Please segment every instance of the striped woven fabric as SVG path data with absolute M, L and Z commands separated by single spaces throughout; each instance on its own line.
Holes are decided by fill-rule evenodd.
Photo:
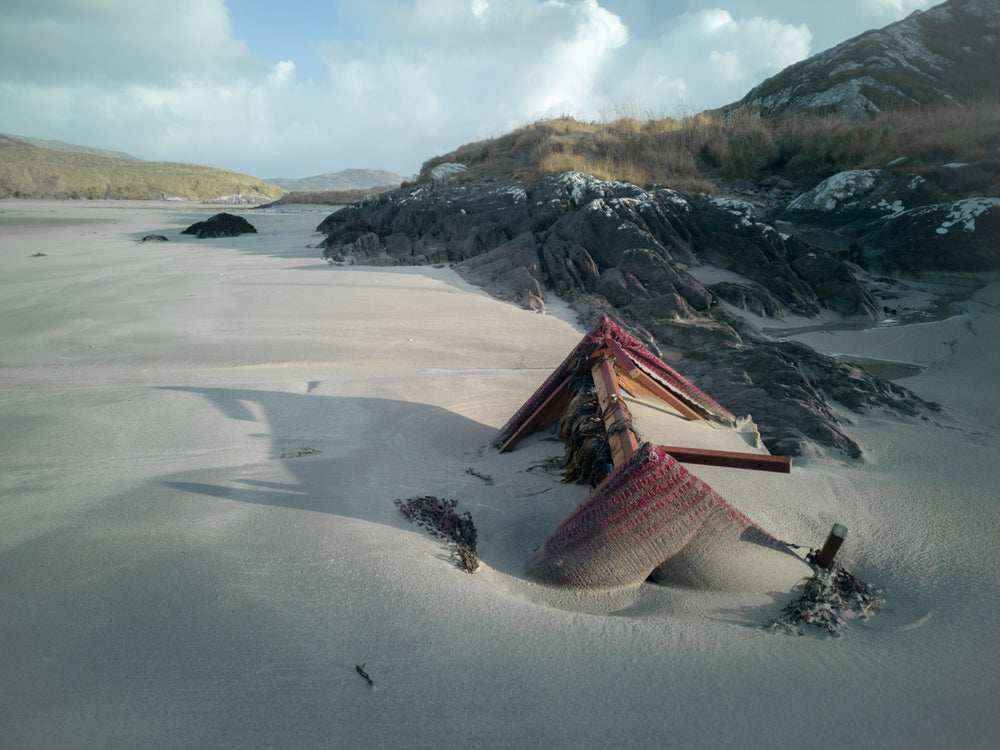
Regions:
M 587 588 L 620 586 L 642 583 L 660 565 L 679 552 L 700 532 L 724 536 L 734 541 L 760 545 L 791 554 L 787 546 L 758 527 L 706 484 L 690 473 L 659 447 L 644 443 L 635 454 L 622 464 L 552 533 L 529 560 L 527 573 L 529 577 L 542 583 Z
M 502 446 L 560 386 L 573 372 L 581 358 L 585 360 L 607 340 L 612 339 L 622 347 L 639 367 L 665 387 L 683 399 L 706 416 L 727 424 L 733 423 L 736 417 L 655 356 L 636 339 L 605 315 L 601 320 L 577 345 L 536 391 L 508 421 L 493 439 L 493 445 Z

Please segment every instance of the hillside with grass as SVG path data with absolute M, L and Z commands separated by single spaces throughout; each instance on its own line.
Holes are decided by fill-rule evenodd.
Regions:
M 713 181 L 784 179 L 799 187 L 810 186 L 840 171 L 883 167 L 906 160 L 906 169 L 934 182 L 942 167 L 955 162 L 983 165 L 984 189 L 997 182 L 1000 162 L 1000 5 L 994 0 L 952 0 L 879 30 L 873 30 L 792 66 L 756 87 L 741 101 L 717 110 L 679 118 L 643 118 L 631 115 L 601 122 L 581 122 L 568 117 L 536 122 L 499 137 L 467 144 L 425 162 L 419 175 L 424 182 L 438 164 L 456 162 L 468 167 L 462 178 L 503 177 L 533 180 L 571 170 L 643 186 L 658 184 L 689 192 L 712 192 Z
M 281 188 L 243 174 L 202 166 L 169 162 L 153 162 L 125 159 L 80 152 L 42 148 L 10 136 L 0 136 L 0 197 L 151 200 L 178 199 L 197 201 L 211 201 L 232 195 L 248 196 L 251 201 L 280 198 L 286 191 Z
M 570 171 L 580 171 L 602 179 L 628 182 L 641 186 L 660 184 L 690 192 L 712 192 L 712 179 L 753 180 L 775 177 L 803 184 L 813 184 L 840 171 L 863 168 L 880 168 L 905 157 L 907 169 L 933 181 L 943 165 L 954 162 L 988 163 L 1000 170 L 1000 99 L 988 98 L 961 107 L 945 104 L 927 108 L 901 108 L 882 111 L 866 122 L 851 122 L 835 114 L 802 113 L 777 119 L 745 110 L 726 117 L 719 113 L 703 113 L 692 117 L 642 120 L 630 117 L 608 122 L 585 122 L 564 118 L 536 122 L 499 137 L 464 145 L 454 151 L 426 161 L 421 170 L 421 180 L 429 179 L 430 171 L 441 163 L 457 162 L 468 166 L 462 178 L 499 177 L 533 180 Z

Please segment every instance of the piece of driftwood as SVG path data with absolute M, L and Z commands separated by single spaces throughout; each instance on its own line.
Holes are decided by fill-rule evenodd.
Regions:
M 370 686 L 374 689 L 375 686 L 373 681 L 369 674 L 365 671 L 365 667 L 366 663 L 360 665 L 356 665 L 355 669 L 360 676 L 365 679 Z

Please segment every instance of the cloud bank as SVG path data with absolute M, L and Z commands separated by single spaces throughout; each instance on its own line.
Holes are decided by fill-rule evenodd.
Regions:
M 389 169 L 408 177 L 429 157 L 538 119 L 566 114 L 584 119 L 602 119 L 620 113 L 661 116 L 690 113 L 736 101 L 761 80 L 815 51 L 817 27 L 831 30 L 830 9 L 802 8 L 799 2 L 640 3 L 627 0 L 437 0 L 314 3 L 287 1 L 280 5 L 281 23 L 239 15 L 255 11 L 246 1 L 200 0 L 38 0 L 5 8 L 0 33 L 0 132 L 63 140 L 129 152 L 143 159 L 184 161 L 228 168 L 262 177 L 298 177 L 354 167 Z M 829 45 L 928 5 L 920 0 L 846 0 L 837 6 L 837 21 L 864 24 Z M 271 48 L 282 45 L 278 59 Z

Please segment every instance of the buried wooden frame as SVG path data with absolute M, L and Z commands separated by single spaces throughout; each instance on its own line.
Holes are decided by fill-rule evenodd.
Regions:
M 704 418 L 682 398 L 659 383 L 635 362 L 615 339 L 605 336 L 590 355 L 591 373 L 598 398 L 601 416 L 608 436 L 614 466 L 618 467 L 638 450 L 639 442 L 631 423 L 631 416 L 623 396 L 622 387 L 631 392 L 648 394 L 665 402 L 687 420 L 699 420 Z M 784 456 L 670 446 L 659 446 L 676 460 L 683 463 L 784 473 L 791 472 L 791 458 Z M 571 398 L 570 377 L 566 376 L 543 402 L 520 425 L 500 447 L 501 452 L 511 451 L 526 436 L 555 424 Z

